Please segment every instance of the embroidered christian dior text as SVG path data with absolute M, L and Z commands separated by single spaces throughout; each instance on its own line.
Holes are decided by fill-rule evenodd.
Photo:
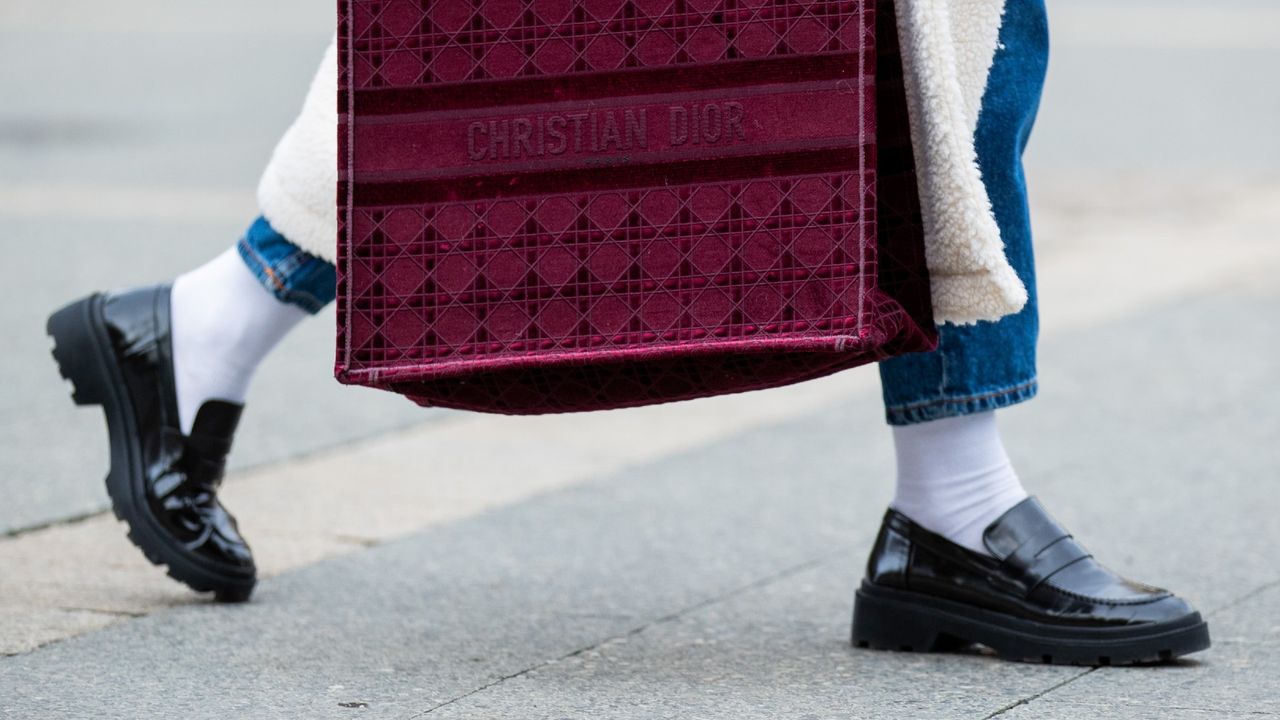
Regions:
M 725 144 L 745 139 L 745 133 L 743 129 L 744 109 L 742 104 L 737 102 L 726 102 L 721 104 L 713 104 L 682 106 L 670 106 L 669 111 L 670 144 L 676 146 L 687 144 Z
M 472 161 L 499 160 L 648 149 L 652 135 L 650 131 L 651 111 L 660 112 L 661 108 L 605 110 L 560 114 L 550 114 L 472 122 L 467 129 L 467 151 Z M 665 144 L 669 147 L 728 144 L 745 140 L 743 104 L 731 102 L 668 106 L 665 115 L 666 133 Z

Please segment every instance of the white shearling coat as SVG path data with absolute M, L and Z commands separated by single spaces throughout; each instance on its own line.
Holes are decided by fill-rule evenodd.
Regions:
M 969 324 L 982 320 L 996 320 L 1021 309 L 1027 300 L 1027 291 L 1005 258 L 1003 243 L 977 163 L 974 139 L 979 109 L 996 48 L 1005 0 L 896 0 L 912 135 L 916 152 L 935 320 L 940 323 Z M 336 247 L 336 46 L 330 43 L 298 117 L 281 138 L 260 181 L 257 193 L 261 212 L 279 232 L 314 255 L 333 260 Z

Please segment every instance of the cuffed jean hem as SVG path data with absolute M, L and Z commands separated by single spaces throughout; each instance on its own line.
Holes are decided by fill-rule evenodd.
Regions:
M 1028 381 L 1009 387 L 973 395 L 935 398 L 930 400 L 886 407 L 886 419 L 889 424 L 899 426 L 925 422 L 942 418 L 960 416 L 993 410 L 1013 405 L 1034 398 L 1038 389 L 1038 383 L 1035 377 Z
M 294 305 L 313 315 L 332 302 L 336 294 L 336 269 L 332 264 L 301 249 L 274 231 L 264 218 L 259 217 L 237 244 L 237 249 L 244 262 L 266 289 L 282 302 Z

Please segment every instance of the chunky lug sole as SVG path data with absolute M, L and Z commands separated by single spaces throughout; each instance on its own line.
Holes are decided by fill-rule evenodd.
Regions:
M 166 567 L 170 576 L 199 592 L 213 592 L 219 602 L 240 602 L 249 599 L 256 582 L 255 573 L 217 563 L 194 554 L 165 530 L 150 512 L 146 494 L 142 449 L 132 428 L 136 427 L 134 411 L 123 376 L 117 364 L 102 313 L 103 295 L 96 294 L 62 308 L 49 317 L 46 329 L 54 341 L 53 355 L 62 374 L 73 386 L 72 400 L 78 405 L 102 405 L 108 428 L 111 462 L 106 484 L 116 517 L 129 525 L 128 536 L 152 564 Z
M 976 643 L 990 648 L 1004 659 L 1055 664 L 1097 666 L 1164 662 L 1210 647 L 1208 626 L 1198 613 L 1167 623 L 1138 627 L 1069 627 L 1031 621 L 927 595 L 871 585 L 864 581 L 856 594 L 853 619 L 852 643 L 859 647 L 891 650 L 924 652 L 957 650 Z

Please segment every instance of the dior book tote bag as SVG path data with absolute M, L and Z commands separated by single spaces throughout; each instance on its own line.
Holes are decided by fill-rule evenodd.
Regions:
M 339 193 L 337 378 L 400 393 L 423 405 L 519 414 L 616 408 L 764 388 L 802 381 L 936 344 L 892 5 L 871 0 L 341 0 L 339 10 Z

